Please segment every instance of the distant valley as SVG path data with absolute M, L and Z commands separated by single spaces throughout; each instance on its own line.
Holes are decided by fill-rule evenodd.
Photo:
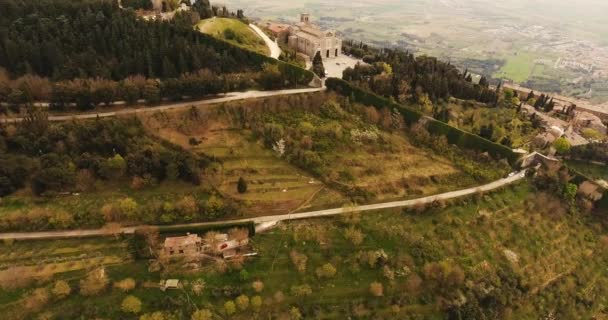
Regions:
M 588 99 L 597 104 L 608 101 L 608 26 L 604 21 L 602 12 L 608 12 L 608 2 L 592 0 L 571 2 L 542 0 L 532 1 L 515 0 L 505 3 L 483 0 L 464 1 L 460 0 L 425 0 L 401 1 L 383 0 L 379 1 L 363 0 L 351 2 L 306 0 L 284 1 L 272 0 L 262 3 L 251 0 L 227 0 L 227 5 L 244 9 L 249 17 L 295 22 L 298 13 L 305 11 L 312 14 L 321 26 L 338 30 L 346 38 L 359 40 L 379 46 L 398 46 L 420 54 L 436 56 L 478 73 L 515 82 L 539 91 L 555 92 L 579 98 Z

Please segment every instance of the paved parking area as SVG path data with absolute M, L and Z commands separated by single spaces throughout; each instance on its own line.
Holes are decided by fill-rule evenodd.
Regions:
M 357 62 L 363 63 L 363 61 L 358 59 L 353 58 L 345 55 L 343 55 L 336 58 L 329 58 L 323 59 L 323 62 L 325 69 L 328 73 L 328 77 L 342 78 L 342 73 L 346 68 L 355 66 Z

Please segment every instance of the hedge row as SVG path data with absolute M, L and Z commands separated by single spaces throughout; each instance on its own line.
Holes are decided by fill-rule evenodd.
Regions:
M 335 91 L 345 96 L 350 96 L 356 101 L 363 104 L 373 106 L 379 109 L 388 108 L 398 110 L 402 115 L 405 122 L 409 125 L 419 122 L 423 117 L 426 121 L 426 129 L 432 134 L 445 136 L 450 144 L 454 144 L 463 148 L 486 152 L 498 159 L 506 158 L 513 167 L 519 159 L 519 155 L 515 153 L 508 147 L 498 144 L 474 134 L 459 129 L 445 123 L 423 115 L 422 113 L 391 101 L 390 100 L 352 85 L 345 80 L 334 78 L 330 78 L 326 80 L 326 85 L 328 89 Z
M 250 237 L 255 235 L 255 224 L 252 222 L 238 222 L 228 223 L 219 222 L 202 225 L 176 225 L 156 226 L 159 232 L 163 234 L 167 234 L 188 233 L 186 232 L 203 234 L 210 231 L 226 231 L 232 228 L 247 228 L 249 232 Z

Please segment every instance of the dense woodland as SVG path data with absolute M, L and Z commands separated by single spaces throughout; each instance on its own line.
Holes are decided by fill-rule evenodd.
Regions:
M 572 158 L 599 162 L 608 163 L 608 144 L 604 143 L 592 143 L 586 145 L 578 146 L 571 148 L 568 155 Z
M 396 49 L 378 49 L 363 44 L 345 40 L 343 47 L 344 53 L 363 59 L 368 65 L 359 65 L 344 71 L 343 78 L 348 81 L 353 81 L 359 85 L 385 97 L 391 97 L 400 102 L 410 101 L 420 103 L 429 99 L 433 102 L 444 101 L 451 97 L 468 100 L 473 100 L 494 104 L 498 103 L 497 91 L 489 88 L 487 79 L 482 78 L 479 84 L 473 84 L 471 76 L 467 71 L 461 72 L 453 65 L 440 61 L 435 57 L 420 56 L 416 57 L 411 53 Z
M 51 101 L 59 110 L 71 105 L 86 110 L 102 103 L 108 104 L 120 100 L 131 102 L 144 99 L 149 103 L 156 103 L 162 98 L 179 99 L 183 96 L 198 97 L 205 95 L 254 87 L 270 89 L 309 83 L 313 75 L 301 69 L 234 46 L 193 30 L 191 16 L 178 16 L 172 23 L 140 20 L 132 10 L 120 10 L 114 0 L 81 0 L 77 1 L 55 0 L 17 1 L 11 0 L 0 3 L 0 67 L 7 71 L 0 70 L 0 100 L 16 107 L 34 101 Z M 208 1 L 199 1 L 194 4 L 192 14 L 195 20 L 215 14 Z
M 134 12 L 127 10 L 119 10 L 115 1 L 99 0 L 64 1 L 58 0 L 13 1 L 2 1 L 0 24 L 0 65 L 16 76 L 31 73 L 57 80 L 98 77 L 117 80 L 123 79 L 130 75 L 140 74 L 150 78 L 171 78 L 183 73 L 195 71 L 205 68 L 218 72 L 232 72 L 259 67 L 258 61 L 253 61 L 244 53 L 239 57 L 239 50 L 231 50 L 228 46 L 220 47 L 216 41 L 210 37 L 192 30 L 178 28 L 167 22 L 147 22 L 136 18 Z
M 111 180 L 121 178 L 127 175 L 133 177 L 146 177 L 160 181 L 167 179 L 182 179 L 199 185 L 199 171 L 206 163 L 203 159 L 199 159 L 173 145 L 152 140 L 147 137 L 141 124 L 136 120 L 113 121 L 75 122 L 60 124 L 50 124 L 43 113 L 31 113 L 21 125 L 14 127 L 3 127 L 0 133 L 0 148 L 4 165 L 0 166 L 0 195 L 4 196 L 30 183 L 34 193 L 39 195 L 48 192 L 59 192 L 86 189 L 84 185 L 78 185 L 76 177 L 82 169 L 94 178 Z

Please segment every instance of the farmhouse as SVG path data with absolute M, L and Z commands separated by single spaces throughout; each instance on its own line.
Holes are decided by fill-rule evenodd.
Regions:
M 319 27 L 311 23 L 309 14 L 304 13 L 300 15 L 300 22 L 297 24 L 289 28 L 289 32 L 288 43 L 289 47 L 297 51 L 306 55 L 312 59 L 318 51 L 323 58 L 334 58 L 341 55 L 342 40 L 337 37 L 334 31 L 324 31 Z
M 263 24 L 263 26 L 268 30 L 269 30 L 272 35 L 276 38 L 280 38 L 284 35 L 288 35 L 289 31 L 290 25 L 286 24 L 268 21 Z
M 220 233 L 214 235 L 216 236 L 202 238 L 195 234 L 187 234 L 186 236 L 172 237 L 166 237 L 162 251 L 165 256 L 172 257 L 196 257 L 205 254 L 222 255 L 224 257 L 226 252 L 234 253 L 238 252 L 249 244 L 249 239 L 245 234 L 238 237 L 230 238 L 228 234 Z
M 574 126 L 580 129 L 586 128 L 593 129 L 597 131 L 602 134 L 608 133 L 608 129 L 603 123 L 601 118 L 595 115 L 588 112 L 577 112 L 573 120 Z
M 191 256 L 199 254 L 203 251 L 203 243 L 202 238 L 195 234 L 187 234 L 186 236 L 176 237 L 168 237 L 165 239 L 163 251 L 168 256 Z

